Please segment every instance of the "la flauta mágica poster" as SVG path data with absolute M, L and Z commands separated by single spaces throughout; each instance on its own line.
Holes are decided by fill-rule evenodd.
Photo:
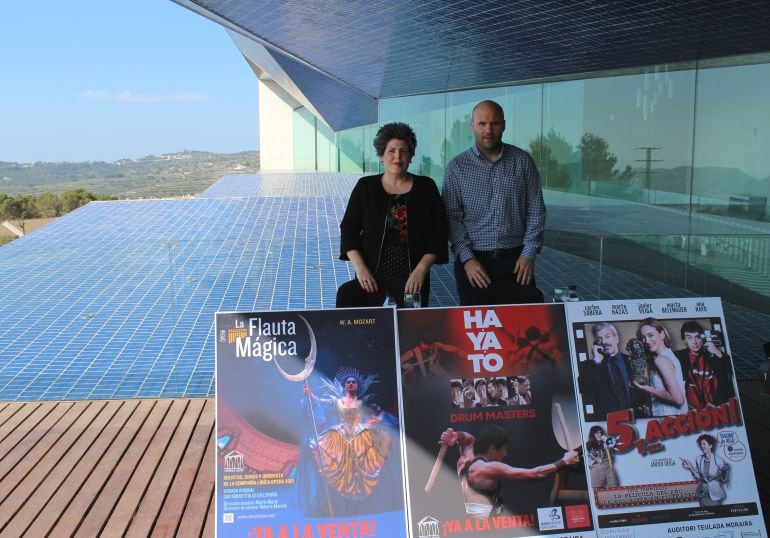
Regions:
M 599 536 L 655 537 L 660 536 L 741 538 L 767 536 L 734 376 L 726 323 L 719 298 L 685 298 L 568 303 L 566 307 L 574 353 L 573 358 L 579 392 L 579 407 L 593 511 Z
M 460 537 L 568 536 L 572 537 L 595 536 L 584 467 L 575 450 L 582 444 L 564 310 L 561 304 L 484 307 L 430 308 L 398 311 L 399 347 L 402 380 L 410 534 L 417 538 Z
M 398 356 L 396 348 L 395 309 L 388 308 L 301 311 L 229 313 L 216 313 L 217 483 L 217 534 L 221 537 L 270 538 L 406 537 L 402 464 L 401 420 L 398 402 Z

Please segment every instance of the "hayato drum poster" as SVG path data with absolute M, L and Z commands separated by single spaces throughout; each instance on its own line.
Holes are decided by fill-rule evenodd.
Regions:
M 471 536 L 498 537 L 549 535 L 577 537 L 594 535 L 584 467 L 576 450 L 581 442 L 563 305 L 521 305 L 515 306 L 436 308 L 398 311 L 399 340 L 405 429 L 410 533 L 416 538 L 461 537 Z
M 241 313 L 220 313 L 216 314 L 217 443 L 217 531 L 219 537 L 267 538 L 406 537 L 402 464 L 402 435 L 398 401 L 398 356 L 396 348 L 395 311 L 391 308 Z
M 578 400 L 593 512 L 599 536 L 745 537 L 766 535 L 734 375 L 721 301 L 717 298 L 688 298 L 567 303 L 566 307 L 579 393 Z

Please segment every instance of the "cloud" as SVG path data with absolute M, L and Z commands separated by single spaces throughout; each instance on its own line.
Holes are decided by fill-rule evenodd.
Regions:
M 79 97 L 87 99 L 118 102 L 143 102 L 147 103 L 164 102 L 191 102 L 204 101 L 208 99 L 207 95 L 199 93 L 182 93 L 165 95 L 161 94 L 144 94 L 136 93 L 126 90 L 120 92 L 112 93 L 102 90 L 85 90 L 79 94 Z

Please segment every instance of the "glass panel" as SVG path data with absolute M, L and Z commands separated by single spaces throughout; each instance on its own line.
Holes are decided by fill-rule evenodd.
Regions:
M 770 315 L 770 237 L 766 234 L 744 235 L 697 235 L 677 234 L 673 235 L 653 235 L 603 236 L 602 241 L 602 265 L 641 274 L 658 282 L 674 286 L 698 295 L 722 297 L 731 303 L 746 307 Z M 671 295 L 650 289 L 641 291 L 651 297 Z
M 366 128 L 364 138 L 363 147 L 364 145 L 365 171 L 366 174 L 374 174 L 380 172 L 380 163 L 373 145 L 374 138 L 379 128 L 377 125 L 373 125 Z
M 701 70 L 698 76 L 693 185 L 693 209 L 700 212 L 749 220 L 768 222 L 768 197 L 770 190 L 770 109 L 768 105 L 768 88 L 770 84 L 770 63 L 756 65 L 748 65 Z
M 294 166 L 295 170 L 316 170 L 316 139 L 315 118 L 306 108 L 302 107 L 294 110 L 293 119 L 293 136 L 294 158 Z
M 392 122 L 401 122 L 408 123 L 413 129 L 417 137 L 417 149 L 409 169 L 412 173 L 430 176 L 440 185 L 444 166 L 442 150 L 445 138 L 445 93 L 437 94 L 380 100 L 379 117 L 380 125 Z
M 322 121 L 316 120 L 317 133 L 316 142 L 317 171 L 337 171 L 337 152 L 335 142 L 335 132 Z
M 583 131 L 583 115 L 584 81 L 569 81 L 569 82 L 549 83 L 543 85 L 542 120 L 543 129 L 540 137 L 529 141 L 527 148 L 531 153 L 538 164 L 546 194 L 546 205 L 558 204 L 573 205 L 581 205 L 586 202 L 578 198 L 566 198 L 562 195 L 552 196 L 546 191 L 584 192 L 588 189 L 583 188 L 579 154 L 577 150 Z
M 442 167 L 445 167 L 448 162 L 458 154 L 467 150 L 474 144 L 474 137 L 470 126 L 473 107 L 482 100 L 492 100 L 503 106 L 507 118 L 509 116 L 506 106 L 506 88 L 485 89 L 447 93 L 447 111 L 446 115 L 447 133 L 442 149 Z M 504 133 L 504 139 L 507 143 L 510 136 L 510 123 Z M 441 179 L 443 184 L 443 169 L 442 174 Z
M 689 167 L 692 157 L 693 96 L 695 72 L 691 70 L 670 72 L 665 65 L 641 74 L 545 84 L 544 92 L 544 133 L 540 158 L 546 188 L 593 196 L 680 207 L 689 203 Z M 571 198 L 568 203 L 590 206 L 592 200 Z
M 364 172 L 365 162 L 364 148 L 366 144 L 365 136 L 367 133 L 367 128 L 356 128 L 354 129 L 344 130 L 337 133 L 339 161 L 339 171 L 347 173 L 361 174 Z

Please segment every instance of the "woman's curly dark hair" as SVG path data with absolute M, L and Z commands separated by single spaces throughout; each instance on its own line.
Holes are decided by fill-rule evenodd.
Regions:
M 414 156 L 416 150 L 417 142 L 416 136 L 412 128 L 407 124 L 399 122 L 384 124 L 378 131 L 375 136 L 373 143 L 377 156 L 382 157 L 385 151 L 388 142 L 394 139 L 403 140 L 408 146 L 411 156 Z

